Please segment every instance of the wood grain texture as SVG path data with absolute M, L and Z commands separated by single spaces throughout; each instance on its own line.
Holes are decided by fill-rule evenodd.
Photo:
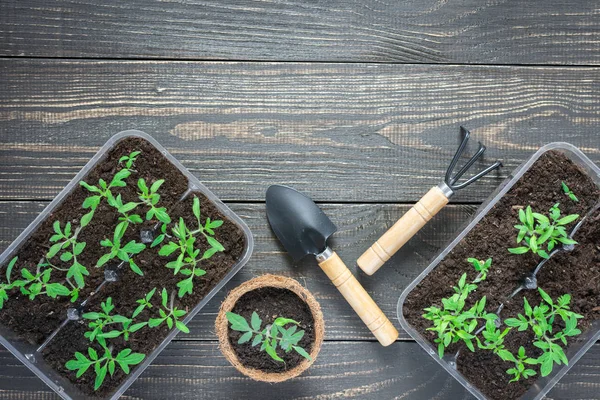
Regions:
M 295 61 L 357 61 L 429 63 L 558 64 L 600 65 L 600 51 L 598 47 L 600 24 L 600 9 L 594 1 L 572 3 L 561 0 L 473 0 L 451 1 L 428 0 L 410 1 L 352 0 L 307 1 L 175 0 L 166 1 L 138 0 L 119 1 L 63 0 L 50 3 L 43 0 L 5 0 L 0 3 L 0 55 L 26 57 L 148 58 Z
M 294 399 L 298 400 L 351 399 L 429 399 L 448 400 L 475 399 L 414 342 L 397 342 L 385 349 L 375 342 L 326 342 L 313 366 L 306 373 L 291 381 L 278 384 L 269 384 L 251 381 L 237 372 L 218 351 L 216 342 L 172 342 L 157 358 L 124 395 L 123 399 L 210 399 L 223 398 L 246 399 L 250 397 L 268 400 Z M 562 400 L 597 399 L 600 391 L 600 345 L 594 345 L 548 395 L 547 399 Z M 2 349 L 0 353 L 0 371 L 4 371 L 0 379 L 0 399 L 24 399 L 45 400 L 59 398 L 36 377 L 7 351 Z
M 577 68 L 332 64 L 288 64 L 252 63 L 71 61 L 0 59 L 0 199 L 50 199 L 62 188 L 110 136 L 124 129 L 139 128 L 154 136 L 223 200 L 263 201 L 266 188 L 273 183 L 287 183 L 323 202 L 415 202 L 431 187 L 440 182 L 459 141 L 459 124 L 463 124 L 473 132 L 472 150 L 479 139 L 489 147 L 486 159 L 473 168 L 480 168 L 501 157 L 506 166 L 453 197 L 454 202 L 481 202 L 517 166 L 541 145 L 553 141 L 568 141 L 582 148 L 596 162 L 600 161 L 600 108 L 596 105 L 600 94 L 600 68 Z
M 451 240 L 459 227 L 474 211 L 474 206 L 448 206 L 373 277 L 368 277 L 353 264 L 363 250 L 369 246 L 386 227 L 390 225 L 410 207 L 402 205 L 378 204 L 356 205 L 332 205 L 326 204 L 321 206 L 340 229 L 329 242 L 346 262 L 348 267 L 387 316 L 400 331 L 402 341 L 409 339 L 407 333 L 400 329 L 396 314 L 397 301 L 403 289 L 426 267 L 433 256 L 443 245 Z M 255 240 L 254 252 L 248 264 L 207 305 L 192 321 L 190 335 L 179 335 L 180 340 L 215 340 L 214 323 L 220 304 L 229 290 L 254 277 L 270 273 L 293 277 L 310 291 L 321 305 L 326 325 L 325 340 L 374 340 L 372 335 L 318 266 L 315 260 L 306 259 L 295 267 L 271 231 L 267 221 L 264 204 L 230 204 L 231 208 L 244 219 L 253 233 Z M 4 250 L 39 213 L 47 203 L 43 202 L 12 202 L 0 202 L 0 251 Z

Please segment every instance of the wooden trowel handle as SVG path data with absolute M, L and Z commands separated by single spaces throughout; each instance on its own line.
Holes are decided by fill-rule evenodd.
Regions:
M 437 185 L 427 193 L 366 251 L 360 257 L 357 261 L 358 266 L 368 275 L 372 275 L 388 260 L 436 214 L 448 203 L 449 199 Z
M 383 346 L 387 346 L 393 343 L 398 337 L 398 332 L 391 322 L 373 300 L 335 252 L 334 252 L 325 260 L 319 263 L 319 265 L 338 289 L 347 301 Z

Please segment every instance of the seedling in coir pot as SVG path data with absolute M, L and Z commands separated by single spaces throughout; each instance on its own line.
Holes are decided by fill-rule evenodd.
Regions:
M 518 218 L 521 223 L 513 226 L 519 231 L 515 242 L 526 245 L 508 249 L 509 252 L 515 254 L 523 254 L 530 251 L 545 259 L 549 259 L 549 253 L 555 248 L 557 243 L 561 243 L 564 245 L 573 245 L 578 243 L 569 237 L 565 227 L 579 218 L 579 214 L 573 214 L 562 217 L 558 202 L 549 211 L 548 216 L 532 211 L 531 206 L 527 206 L 525 210 L 520 209 Z
M 305 330 L 297 330 L 298 322 L 292 319 L 282 317 L 278 317 L 272 324 L 262 327 L 263 321 L 256 312 L 252 313 L 250 325 L 243 316 L 232 312 L 227 312 L 226 317 L 230 324 L 231 329 L 240 332 L 246 332 L 238 339 L 238 345 L 252 341 L 250 346 L 255 347 L 261 343 L 260 351 L 264 351 L 274 360 L 280 362 L 285 362 L 276 352 L 277 346 L 287 353 L 293 350 L 308 360 L 313 360 L 305 349 L 297 345 L 305 334 Z M 287 328 L 286 325 L 292 325 Z

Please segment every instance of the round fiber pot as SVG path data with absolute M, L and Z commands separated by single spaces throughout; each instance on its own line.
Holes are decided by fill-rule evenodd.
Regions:
M 322 313 L 319 304 L 312 295 L 294 279 L 273 275 L 265 275 L 246 282 L 231 291 L 222 304 L 215 324 L 221 352 L 232 365 L 243 374 L 255 380 L 274 383 L 288 380 L 299 375 L 309 368 L 315 360 L 321 348 L 324 334 L 324 325 Z M 278 347 L 276 352 L 286 363 L 275 361 L 264 351 L 260 351 L 260 344 L 251 347 L 252 340 L 243 344 L 237 344 L 238 339 L 243 333 L 231 329 L 225 313 L 232 312 L 241 315 L 250 323 L 252 311 L 256 312 L 262 320 L 261 329 L 271 324 L 278 317 L 294 319 L 300 323 L 296 330 L 305 330 L 304 336 L 298 344 L 311 356 L 312 361 L 299 355 L 292 349 L 288 354 Z

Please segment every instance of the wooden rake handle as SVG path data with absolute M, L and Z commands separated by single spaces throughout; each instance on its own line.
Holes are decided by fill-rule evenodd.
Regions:
M 358 266 L 368 275 L 372 275 L 388 260 L 411 238 L 436 214 L 448 203 L 449 199 L 438 186 L 432 188 L 384 234 L 368 249 L 361 255 L 357 261 Z
M 324 260 L 319 262 L 319 265 L 333 283 L 377 339 L 382 346 L 387 346 L 393 343 L 399 336 L 398 332 L 391 322 L 373 300 L 335 252 Z

